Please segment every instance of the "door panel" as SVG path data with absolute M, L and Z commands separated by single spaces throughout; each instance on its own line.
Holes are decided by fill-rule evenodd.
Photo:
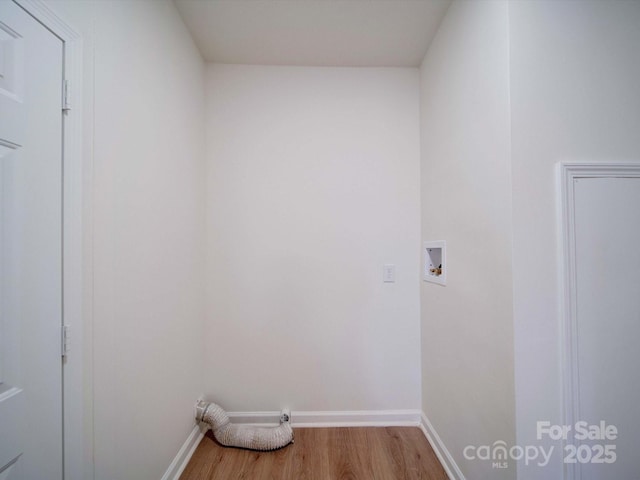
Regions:
M 12 1 L 1 0 L 0 5 L 0 345 L 0 475 L 1 480 L 62 479 L 62 364 L 60 344 L 62 309 L 62 118 L 61 104 L 63 45 L 61 41 Z
M 588 445 L 615 445 L 617 458 L 614 464 L 583 463 L 578 465 L 582 480 L 617 479 L 640 479 L 640 464 L 637 460 L 637 451 L 640 444 L 640 385 L 638 381 L 640 321 L 640 178 L 583 178 L 575 180 L 575 220 L 577 317 L 577 343 L 580 410 L 580 419 L 594 425 L 601 421 L 617 426 L 618 439 L 583 442 Z

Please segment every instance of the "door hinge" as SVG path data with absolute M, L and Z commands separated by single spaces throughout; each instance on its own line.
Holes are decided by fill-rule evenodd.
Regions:
M 67 357 L 70 349 L 70 326 L 64 324 L 61 329 L 61 357 Z
M 63 112 L 67 112 L 71 110 L 70 93 L 70 81 L 65 79 L 63 82 L 62 99 L 62 110 Z

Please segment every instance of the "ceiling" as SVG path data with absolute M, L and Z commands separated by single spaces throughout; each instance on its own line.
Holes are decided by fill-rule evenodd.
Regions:
M 220 63 L 274 65 L 326 66 L 411 67 L 419 66 L 451 0 L 173 0 L 206 61 Z

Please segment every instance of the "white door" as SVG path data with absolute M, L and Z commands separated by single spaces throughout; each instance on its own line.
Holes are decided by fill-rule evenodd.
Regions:
M 577 303 L 576 322 L 579 410 L 577 419 L 593 424 L 604 421 L 617 427 L 619 436 L 614 440 L 606 439 L 582 442 L 590 447 L 590 451 L 583 449 L 578 467 L 582 480 L 603 480 L 607 479 L 640 480 L 640 462 L 637 457 L 640 441 L 640 178 L 581 178 L 574 180 L 575 196 L 576 292 Z M 615 445 L 616 461 L 610 464 L 593 461 L 593 456 L 601 451 L 593 445 Z
M 62 311 L 62 118 L 61 104 L 63 45 L 61 41 L 12 1 L 0 0 L 0 451 L 0 480 L 62 480 L 62 366 L 60 338 Z

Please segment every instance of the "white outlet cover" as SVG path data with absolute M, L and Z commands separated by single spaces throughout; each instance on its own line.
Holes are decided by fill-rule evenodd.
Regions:
M 391 264 L 385 264 L 383 267 L 383 282 L 388 283 L 394 283 L 395 281 L 395 265 Z

